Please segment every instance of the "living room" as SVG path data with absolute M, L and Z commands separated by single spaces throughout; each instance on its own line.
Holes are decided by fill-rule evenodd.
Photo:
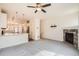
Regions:
M 29 55 L 34 56 L 32 55 L 43 56 L 74 56 L 79 55 L 79 50 L 78 52 L 79 46 L 78 40 L 79 42 L 78 35 L 79 19 L 79 3 L 0 3 L 0 55 L 5 56 L 27 56 Z M 31 7 L 33 8 L 28 8 Z M 70 34 L 71 33 L 73 34 Z M 58 51 L 59 50 L 61 51 Z M 66 52 L 67 51 L 69 52 Z

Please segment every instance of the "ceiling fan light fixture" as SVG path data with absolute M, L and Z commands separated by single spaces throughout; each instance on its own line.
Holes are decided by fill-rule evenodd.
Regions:
M 41 8 L 37 8 L 38 11 L 41 11 Z

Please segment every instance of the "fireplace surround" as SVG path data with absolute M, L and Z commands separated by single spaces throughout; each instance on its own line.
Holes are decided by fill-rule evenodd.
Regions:
M 78 44 L 78 29 L 64 29 L 63 34 L 64 41 L 68 42 L 73 45 L 77 48 L 79 49 Z

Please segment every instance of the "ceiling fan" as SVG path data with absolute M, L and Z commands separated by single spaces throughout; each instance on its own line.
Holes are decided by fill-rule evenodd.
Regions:
M 40 3 L 36 3 L 36 5 L 34 6 L 26 6 L 30 8 L 34 8 L 37 9 L 33 12 L 36 13 L 39 11 L 43 11 L 42 12 L 46 13 L 46 12 L 43 8 L 51 6 L 51 3 L 45 4 Z

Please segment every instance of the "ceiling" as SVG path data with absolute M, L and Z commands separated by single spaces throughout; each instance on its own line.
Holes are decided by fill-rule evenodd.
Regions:
M 79 3 L 51 3 L 53 4 L 49 7 L 44 8 L 47 12 L 48 13 L 44 13 L 40 11 L 37 13 L 36 14 L 34 13 L 35 9 L 26 7 L 26 6 L 31 5 L 36 5 L 33 3 L 0 3 L 0 8 L 4 10 L 5 10 L 8 15 L 8 17 L 11 17 L 16 16 L 17 18 L 18 19 L 26 19 L 27 20 L 32 19 L 38 15 L 39 16 L 42 18 L 43 17 L 49 17 L 47 18 L 54 16 L 60 16 L 65 15 L 70 13 L 77 12 L 79 11 Z M 18 12 L 17 15 L 16 14 L 16 12 Z M 24 13 L 24 17 L 23 15 Z

